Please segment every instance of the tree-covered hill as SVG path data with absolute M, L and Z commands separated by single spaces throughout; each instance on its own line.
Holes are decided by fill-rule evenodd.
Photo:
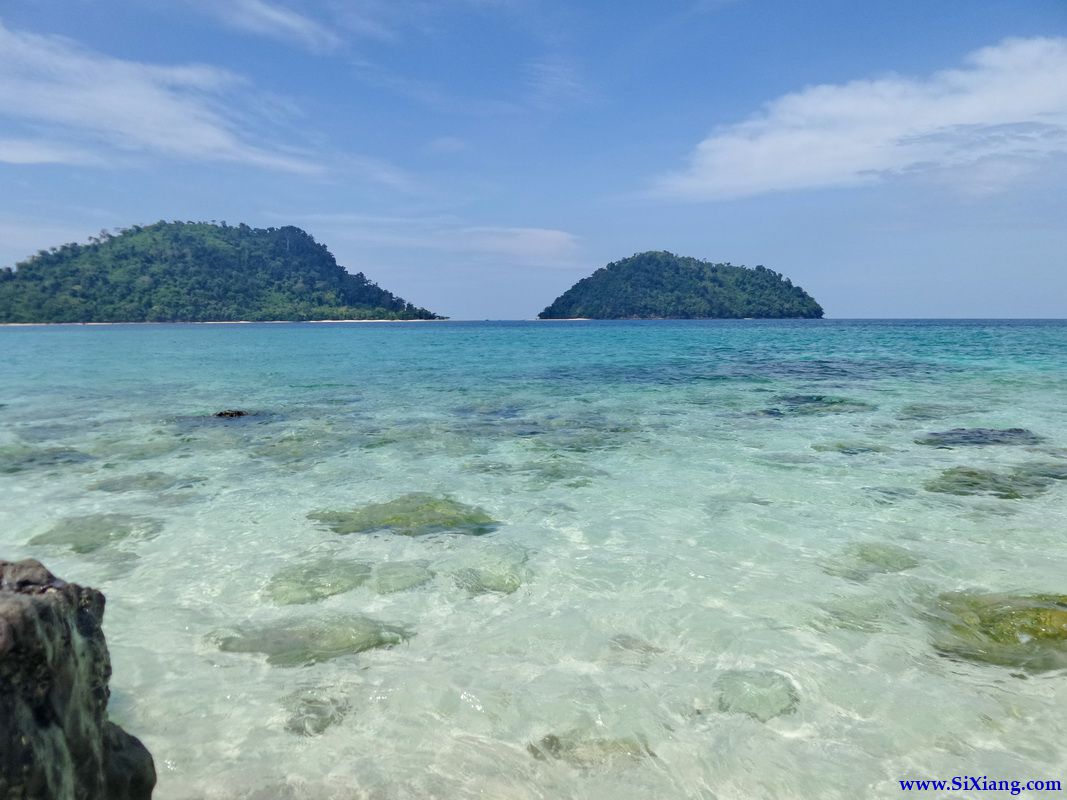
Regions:
M 346 319 L 433 319 L 437 316 L 402 300 L 368 280 L 362 273 L 351 274 L 339 266 L 328 249 L 297 227 L 258 229 L 243 225 L 184 222 L 160 222 L 146 226 L 135 226 L 113 236 L 104 232 L 88 244 L 68 244 L 39 253 L 12 268 L 0 269 L 0 322 L 116 322 Z
M 752 268 L 712 263 L 663 251 L 649 251 L 611 263 L 578 282 L 538 315 L 543 319 L 581 318 L 606 319 L 679 318 L 821 318 L 824 310 L 811 296 L 779 273 L 761 266 Z

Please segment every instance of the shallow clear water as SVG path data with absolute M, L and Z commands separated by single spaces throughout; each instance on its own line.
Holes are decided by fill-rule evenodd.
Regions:
M 934 493 L 924 485 L 955 465 L 1006 471 L 1025 463 L 1067 463 L 1067 322 L 729 322 L 497 323 L 61 327 L 0 329 L 0 558 L 39 557 L 59 576 L 106 591 L 106 631 L 114 662 L 112 717 L 144 740 L 157 760 L 160 800 L 203 798 L 851 798 L 897 794 L 897 778 L 972 775 L 1027 779 L 1066 774 L 1063 671 L 1036 673 L 945 657 L 933 647 L 928 608 L 941 591 L 1067 592 L 1067 481 L 1019 499 Z M 220 651 L 222 635 L 281 620 L 330 619 L 347 612 L 410 629 L 407 642 L 298 668 L 269 663 L 263 654 Z M 423 491 L 482 508 L 502 524 L 485 536 L 333 532 L 307 515 L 390 500 Z M 434 577 L 406 590 L 380 594 L 372 582 L 310 604 L 280 605 L 269 589 L 276 572 L 321 558 L 420 563 Z M 721 682 L 738 670 L 770 671 L 794 686 L 774 717 L 740 714 Z M 129 537 L 78 548 L 30 541 L 55 527 L 75 529 L 94 514 L 143 516 Z M 921 435 L 959 428 L 1029 428 L 1042 441 L 942 448 L 916 444 Z M 301 691 L 339 710 L 316 736 L 293 731 Z M 892 563 L 856 561 L 857 547 L 894 544 Z M 503 576 L 495 592 L 471 587 L 471 569 Z M 209 416 L 228 407 L 259 413 L 229 422 Z

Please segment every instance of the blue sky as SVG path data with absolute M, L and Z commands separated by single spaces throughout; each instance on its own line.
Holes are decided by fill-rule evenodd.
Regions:
M 164 219 L 223 220 L 261 226 L 298 224 L 328 246 L 342 264 L 416 303 L 456 318 L 529 318 L 595 267 L 642 250 L 663 249 L 712 260 L 776 268 L 810 291 L 833 317 L 1066 316 L 1067 282 L 1067 4 L 1064 0 L 684 0 L 677 2 L 484 0 L 4 0 L 0 15 L 0 263 L 13 264 L 39 249 L 118 227 Z

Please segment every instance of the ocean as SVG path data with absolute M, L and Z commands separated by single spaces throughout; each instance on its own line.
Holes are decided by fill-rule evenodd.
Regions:
M 1025 626 L 1002 634 L 1019 603 L 1044 603 L 1055 623 L 1067 583 L 1067 321 L 881 321 L 811 320 L 56 326 L 0 328 L 0 558 L 38 558 L 59 576 L 106 592 L 105 631 L 113 660 L 111 718 L 144 741 L 156 758 L 159 800 L 650 798 L 852 798 L 898 796 L 900 779 L 966 776 L 1028 780 L 1067 776 L 1065 655 Z M 992 607 L 1009 609 L 977 634 Z

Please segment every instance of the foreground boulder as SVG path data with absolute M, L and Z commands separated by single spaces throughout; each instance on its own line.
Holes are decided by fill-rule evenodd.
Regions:
M 10 800 L 149 800 L 156 781 L 153 759 L 141 742 L 107 719 L 108 683 L 111 673 L 110 659 L 101 626 L 106 599 L 99 591 L 60 581 L 34 559 L 18 562 L 0 561 L 0 797 Z

